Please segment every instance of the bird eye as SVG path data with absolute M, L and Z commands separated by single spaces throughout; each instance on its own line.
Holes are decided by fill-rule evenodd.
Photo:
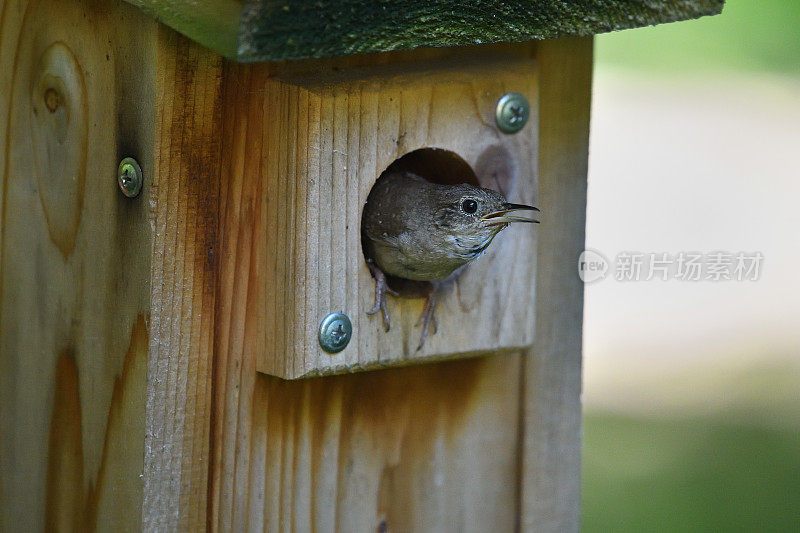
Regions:
M 478 208 L 478 202 L 473 199 L 464 199 L 461 204 L 461 208 L 465 213 L 469 214 L 473 214 L 477 212 Z

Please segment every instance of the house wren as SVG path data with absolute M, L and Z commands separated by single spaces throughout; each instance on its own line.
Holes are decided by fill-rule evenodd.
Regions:
M 439 284 L 460 268 L 481 256 L 497 234 L 513 222 L 537 223 L 539 221 L 514 214 L 521 210 L 538 211 L 537 207 L 508 203 L 501 193 L 467 184 L 445 185 L 430 182 L 411 172 L 398 171 L 385 174 L 379 178 L 369 195 L 363 211 L 362 226 L 362 240 L 368 264 L 376 283 L 376 303 L 368 315 L 382 312 L 385 329 L 389 331 L 390 323 L 386 302 L 386 292 L 398 295 L 387 285 L 387 275 L 419 282 L 427 282 L 427 300 L 417 325 L 423 327 L 418 350 L 423 346 L 430 326 L 436 329 L 436 295 Z

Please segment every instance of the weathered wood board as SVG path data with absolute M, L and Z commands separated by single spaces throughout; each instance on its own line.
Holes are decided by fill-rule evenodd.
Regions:
M 578 258 L 585 246 L 586 202 L 592 67 L 592 39 L 564 39 L 538 43 L 536 56 L 540 65 L 540 143 L 539 150 L 540 200 L 551 214 L 541 225 L 538 256 L 536 336 L 533 348 L 525 354 L 522 419 L 524 440 L 521 467 L 521 530 L 526 531 L 579 531 L 580 521 L 582 417 L 581 402 L 582 380 L 582 331 L 584 286 L 576 271 Z
M 385 333 L 380 317 L 365 315 L 374 305 L 374 283 L 364 259 L 361 243 L 361 215 L 366 198 L 379 175 L 397 159 L 416 150 L 434 148 L 452 151 L 471 167 L 481 185 L 502 190 L 511 202 L 536 204 L 537 94 L 536 63 L 530 59 L 496 54 L 467 60 L 454 58 L 336 71 L 269 76 L 266 68 L 256 68 L 233 88 L 238 98 L 248 99 L 248 107 L 236 115 L 232 141 L 245 158 L 228 172 L 243 173 L 243 180 L 261 196 L 250 219 L 242 220 L 255 235 L 255 246 L 250 257 L 255 294 L 247 309 L 261 338 L 255 346 L 259 371 L 286 378 L 346 372 L 526 347 L 533 343 L 532 323 L 535 303 L 536 226 L 512 226 L 500 233 L 483 257 L 474 262 L 443 292 L 438 305 L 438 333 L 429 336 L 422 350 L 417 349 L 421 329 L 415 327 L 425 298 L 408 299 L 388 298 L 393 328 Z M 521 132 L 511 135 L 500 132 L 493 118 L 497 101 L 508 91 L 524 93 L 531 103 L 531 119 Z M 353 339 L 341 353 L 328 354 L 319 347 L 317 332 L 322 319 L 331 312 L 345 312 L 353 323 Z M 449 169 L 446 160 L 436 171 L 447 181 Z
M 181 530 L 195 531 L 205 527 L 209 481 L 210 433 L 212 410 L 212 373 L 216 302 L 217 222 L 219 210 L 219 175 L 222 139 L 222 58 L 162 27 L 156 42 L 154 151 L 151 217 L 153 240 L 150 276 L 152 289 L 146 408 L 143 515 L 143 529 L 157 531 Z

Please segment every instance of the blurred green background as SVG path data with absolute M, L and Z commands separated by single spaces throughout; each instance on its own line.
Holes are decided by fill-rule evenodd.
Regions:
M 727 0 L 722 16 L 597 36 L 586 245 L 612 257 L 622 250 L 661 251 L 728 249 L 765 251 L 763 279 L 749 284 L 682 284 L 656 281 L 625 284 L 608 279 L 586 287 L 585 344 L 585 411 L 582 526 L 584 531 L 800 531 L 800 305 L 800 247 L 798 205 L 800 192 L 800 0 Z
M 769 71 L 783 73 L 800 74 L 800 0 L 726 0 L 723 13 L 719 16 L 601 35 L 596 38 L 596 59 L 599 69 L 611 64 L 640 69 L 669 69 L 675 72 L 702 69 L 733 69 L 741 71 Z

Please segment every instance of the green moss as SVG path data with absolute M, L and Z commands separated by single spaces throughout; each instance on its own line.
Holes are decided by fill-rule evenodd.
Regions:
M 245 2 L 242 7 L 236 0 L 211 0 L 200 10 L 190 0 L 128 0 L 141 6 L 160 20 L 226 56 L 242 61 L 259 61 L 326 57 L 370 52 L 502 42 L 517 42 L 569 36 L 585 36 L 609 31 L 695 18 L 720 12 L 725 0 L 473 0 L 469 1 L 437 0 L 261 0 Z M 234 25 L 238 44 L 234 53 L 230 46 Z M 239 13 L 237 24 L 232 25 L 230 13 Z
M 393 0 L 320 0 L 312 2 L 301 0 L 251 2 L 244 7 L 237 59 L 247 61 L 293 59 L 429 47 L 466 45 L 479 43 L 516 42 L 567 36 L 583 36 L 621 29 L 693 18 L 720 12 L 723 0 L 659 0 L 641 1 L 612 0 L 598 1 L 510 0 L 474 0 L 470 2 L 411 0 L 400 2 Z

